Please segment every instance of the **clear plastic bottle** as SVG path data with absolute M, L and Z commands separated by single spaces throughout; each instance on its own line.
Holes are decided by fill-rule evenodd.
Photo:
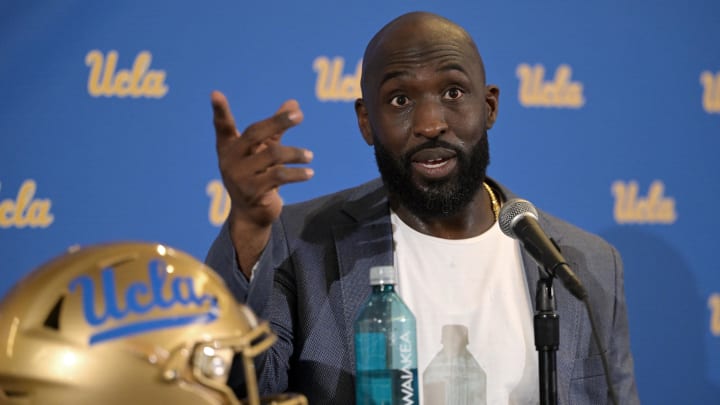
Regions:
M 400 404 L 404 405 L 419 404 L 417 363 L 416 324 L 414 315 L 396 293 L 397 274 L 393 266 L 382 266 L 370 268 L 370 283 L 372 287 L 372 293 L 361 310 L 355 323 L 356 387 L 356 404 L 361 405 L 391 405 Z
M 431 361 L 423 374 L 423 405 L 429 405 L 481 405 L 486 404 L 486 374 L 467 348 L 469 342 L 467 326 L 462 325 L 444 325 L 442 329 L 442 341 L 443 347 Z

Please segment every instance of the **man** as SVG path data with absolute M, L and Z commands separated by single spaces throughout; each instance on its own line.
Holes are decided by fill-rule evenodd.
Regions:
M 304 393 L 312 404 L 354 404 L 353 321 L 370 290 L 367 281 L 370 266 L 392 264 L 399 270 L 399 292 L 418 318 L 419 374 L 424 374 L 444 341 L 463 341 L 486 375 L 485 398 L 470 398 L 470 404 L 538 404 L 538 363 L 533 343 L 531 294 L 538 279 L 538 267 L 517 242 L 503 235 L 496 224 L 500 204 L 514 195 L 484 174 L 489 161 L 487 133 L 497 118 L 499 88 L 485 84 L 484 65 L 474 42 L 462 28 L 441 17 L 427 13 L 410 13 L 393 20 L 374 36 L 365 50 L 361 83 L 363 97 L 354 103 L 359 127 L 365 141 L 373 146 L 382 179 L 300 204 L 283 207 L 277 188 L 287 183 L 309 180 L 313 170 L 288 164 L 309 164 L 312 152 L 282 145 L 282 133 L 303 121 L 297 101 L 286 101 L 275 115 L 238 132 L 225 97 L 217 91 L 212 94 L 219 163 L 223 179 L 232 201 L 231 215 L 208 253 L 207 262 L 221 274 L 240 301 L 247 302 L 260 316 L 269 320 L 280 339 L 261 363 L 261 391 L 293 390 Z M 616 251 L 604 241 L 541 212 L 540 224 L 559 244 L 567 260 L 590 292 L 590 299 L 598 314 L 602 347 L 607 349 L 612 382 L 622 403 L 637 403 L 620 259 Z M 592 404 L 608 402 L 603 370 L 584 307 L 561 286 L 555 289 L 561 325 L 557 381 L 559 404 Z M 426 404 L 432 399 L 433 386 L 422 387 Z M 463 336 L 440 336 L 447 331 L 460 331 Z

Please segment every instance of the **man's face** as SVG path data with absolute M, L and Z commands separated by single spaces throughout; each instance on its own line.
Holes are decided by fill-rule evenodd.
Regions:
M 472 200 L 484 179 L 486 167 L 489 163 L 489 148 L 486 134 L 469 151 L 465 151 L 452 144 L 435 138 L 415 147 L 397 158 L 376 138 L 374 145 L 377 164 L 384 182 L 392 194 L 398 197 L 403 205 L 416 215 L 426 218 L 452 216 Z M 433 166 L 449 164 L 418 161 L 412 159 L 421 153 L 431 156 L 441 149 L 454 153 L 455 167 L 449 170 L 441 166 L 438 171 L 448 171 L 448 174 L 437 177 L 431 175 L 427 176 L 424 172 L 436 170 Z
M 388 33 L 371 55 L 373 61 L 367 62 L 363 90 L 365 98 L 356 105 L 360 127 L 367 142 L 375 146 L 375 154 L 381 175 L 393 198 L 420 217 L 440 217 L 453 215 L 472 201 L 481 186 L 489 160 L 487 132 L 494 120 L 497 103 L 497 88 L 485 86 L 482 63 L 477 53 L 467 39 L 450 28 L 433 26 L 419 28 L 415 25 L 410 27 L 402 26 Z

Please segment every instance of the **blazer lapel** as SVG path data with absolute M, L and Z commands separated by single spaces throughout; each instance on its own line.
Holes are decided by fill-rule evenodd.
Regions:
M 348 215 L 348 221 L 332 225 L 338 262 L 339 281 L 342 294 L 342 306 L 344 313 L 347 347 L 354 347 L 353 336 L 353 324 L 360 308 L 367 298 L 371 290 L 369 283 L 369 269 L 374 266 L 383 265 L 393 265 L 394 259 L 393 253 L 392 234 L 387 199 L 384 188 L 380 187 L 356 200 L 350 200 L 342 210 Z

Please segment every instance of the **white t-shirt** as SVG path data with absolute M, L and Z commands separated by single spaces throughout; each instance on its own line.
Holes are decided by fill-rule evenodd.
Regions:
M 397 291 L 417 318 L 418 370 L 421 405 L 450 404 L 455 405 L 474 404 L 535 404 L 539 403 L 538 382 L 538 361 L 534 343 L 532 308 L 518 242 L 504 235 L 496 222 L 487 232 L 472 238 L 460 240 L 449 240 L 422 234 L 409 227 L 393 212 L 391 217 L 395 247 L 395 263 L 399 276 Z

